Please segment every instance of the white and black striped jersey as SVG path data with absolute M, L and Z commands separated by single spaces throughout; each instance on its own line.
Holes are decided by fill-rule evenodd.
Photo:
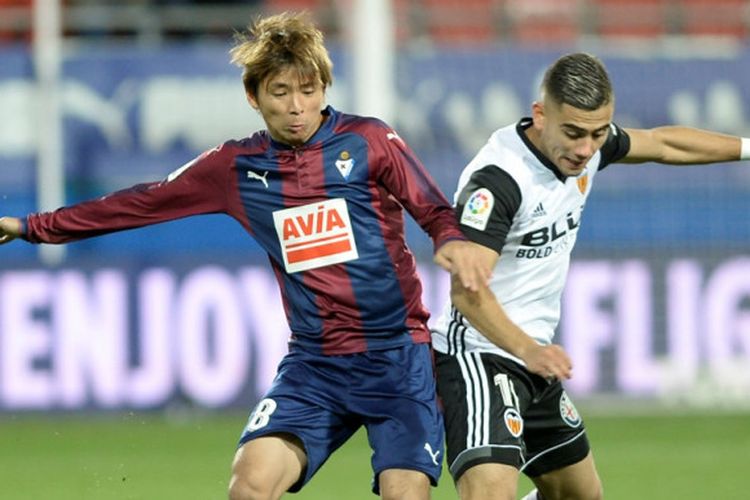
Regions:
M 531 124 L 531 118 L 524 118 L 516 124 L 495 131 L 484 146 L 462 172 L 454 199 L 455 207 L 462 229 L 469 239 L 496 250 L 500 255 L 489 286 L 508 315 L 521 329 L 541 344 L 551 343 L 559 318 L 561 297 L 584 206 L 597 172 L 626 155 L 630 147 L 630 139 L 622 129 L 613 124 L 605 142 L 578 177 L 567 177 L 531 143 L 524 132 Z M 436 350 L 450 354 L 467 351 L 492 352 L 520 362 L 518 358 L 499 348 L 475 329 L 449 302 L 435 322 L 432 332 L 433 344 Z

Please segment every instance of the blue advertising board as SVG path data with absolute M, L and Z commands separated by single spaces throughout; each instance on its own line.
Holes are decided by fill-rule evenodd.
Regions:
M 275 279 L 269 267 L 236 260 L 213 264 L 196 260 L 160 264 L 92 262 L 86 267 L 64 266 L 55 270 L 32 267 L 0 270 L 0 412 L 109 409 L 158 409 L 177 404 L 210 408 L 229 407 L 250 409 L 269 386 L 290 335 Z M 579 399 L 607 395 L 701 406 L 746 404 L 750 383 L 750 322 L 747 302 L 750 295 L 750 256 L 731 252 L 671 255 L 635 252 L 624 260 L 599 252 L 587 252 L 573 261 L 562 305 L 562 318 L 556 339 L 572 357 L 574 373 L 566 388 Z M 424 304 L 436 314 L 446 304 L 449 287 L 449 274 L 427 263 L 418 269 L 424 286 Z
M 249 406 L 268 385 L 289 336 L 275 283 L 264 256 L 234 220 L 212 214 L 70 244 L 65 262 L 52 269 L 39 263 L 31 245 L 21 242 L 0 247 L 0 410 L 160 408 L 182 399 L 204 407 Z M 694 401 L 730 400 L 750 389 L 747 306 L 750 293 L 750 165 L 738 164 L 683 169 L 661 166 L 611 166 L 599 177 L 585 212 L 565 296 L 559 338 L 574 359 L 577 374 L 569 389 L 580 397 L 607 393 Z M 187 45 L 157 48 L 72 46 L 66 53 L 61 86 L 68 202 L 86 199 L 139 182 L 159 179 L 225 139 L 246 136 L 264 125 L 246 103 L 237 69 L 229 64 L 226 45 Z M 391 123 L 420 156 L 449 197 L 461 169 L 494 129 L 527 115 L 545 68 L 560 52 L 506 46 L 465 50 L 409 50 L 397 54 L 397 115 Z M 616 121 L 623 126 L 648 127 L 677 123 L 750 136 L 750 48 L 707 56 L 696 53 L 675 57 L 654 53 L 647 58 L 615 53 L 599 53 L 609 67 L 617 95 Z M 0 48 L 0 214 L 19 215 L 34 210 L 37 131 L 32 63 L 23 48 Z M 427 307 L 437 313 L 447 296 L 447 275 L 430 264 L 431 244 L 411 223 L 408 238 L 420 261 Z M 350 109 L 350 84 L 345 49 L 334 47 L 335 83 L 327 98 L 337 109 Z
M 100 47 L 83 45 L 66 50 L 61 87 L 68 203 L 89 198 L 142 181 L 160 179 L 201 152 L 231 138 L 246 136 L 264 125 L 246 103 L 237 68 L 228 63 L 227 45 L 182 45 L 148 49 L 129 46 Z M 397 54 L 397 115 L 392 124 L 421 157 L 449 197 L 461 169 L 494 129 L 527 115 L 545 68 L 560 52 L 505 46 L 465 50 L 405 50 Z M 686 245 L 738 246 L 750 240 L 750 224 L 745 216 L 750 175 L 746 164 L 684 170 L 661 166 L 613 166 L 599 178 L 582 226 L 581 242 L 600 247 Z M 599 54 L 609 66 L 617 96 L 616 121 L 623 126 L 650 127 L 673 123 L 709 128 L 735 134 L 750 135 L 750 49 L 738 48 L 708 56 L 699 52 L 671 56 L 657 52 L 647 57 L 613 53 Z M 22 48 L 0 48 L 0 108 L 0 198 L 4 212 L 19 215 L 34 209 L 34 158 L 38 128 L 34 123 L 32 63 Z M 257 252 L 234 222 L 221 216 L 166 224 L 149 232 L 111 236 L 69 246 L 71 259 L 107 254 L 211 253 L 217 247 L 229 252 Z M 345 48 L 334 46 L 335 81 L 327 100 L 339 109 L 349 109 L 350 85 Z M 418 254 L 428 255 L 431 249 L 412 225 L 409 232 Z M 6 258 L 25 259 L 32 253 L 18 247 L 3 250 Z M 184 237 L 203 232 L 204 238 Z

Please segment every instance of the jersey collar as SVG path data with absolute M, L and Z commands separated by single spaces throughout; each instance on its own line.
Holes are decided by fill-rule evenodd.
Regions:
M 566 182 L 567 177 L 531 142 L 525 132 L 533 123 L 532 118 L 528 117 L 524 117 L 516 124 L 516 130 L 519 136 L 528 149 L 530 150 L 541 164 L 553 173 L 558 180 L 564 183 Z

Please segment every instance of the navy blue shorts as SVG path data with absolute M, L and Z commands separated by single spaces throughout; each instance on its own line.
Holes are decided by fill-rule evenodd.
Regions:
M 289 491 L 297 491 L 307 483 L 333 452 L 352 436 L 361 426 L 365 426 L 373 453 L 371 463 L 374 474 L 372 492 L 379 493 L 378 475 L 384 470 L 396 468 L 422 471 L 436 486 L 441 470 L 444 436 L 442 416 L 437 405 L 432 353 L 429 344 L 416 344 L 394 349 L 337 356 L 327 356 L 296 350 L 286 355 L 280 364 L 278 373 L 270 389 L 256 406 L 240 439 L 240 446 L 249 440 L 273 433 L 286 433 L 296 436 L 303 444 L 309 461 L 304 475 Z

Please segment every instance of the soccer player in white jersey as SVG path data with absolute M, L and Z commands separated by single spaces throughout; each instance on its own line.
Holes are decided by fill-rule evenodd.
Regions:
M 537 487 L 525 499 L 601 499 L 603 490 L 580 416 L 560 382 L 573 376 L 571 360 L 561 347 L 552 343 L 560 312 L 560 300 L 583 209 L 597 173 L 612 162 L 630 163 L 701 164 L 750 159 L 750 140 L 676 125 L 647 130 L 620 128 L 613 121 L 615 99 L 606 69 L 596 57 L 581 53 L 564 56 L 549 67 L 543 80 L 539 101 L 532 103 L 532 116 L 496 131 L 462 172 L 455 196 L 456 212 L 466 237 L 482 245 L 484 263 L 495 270 L 490 284 L 477 291 L 469 291 L 454 279 L 449 302 L 434 326 L 433 339 L 437 360 L 438 392 L 444 406 L 449 468 L 462 500 L 487 499 L 515 499 L 519 470 L 529 476 Z

